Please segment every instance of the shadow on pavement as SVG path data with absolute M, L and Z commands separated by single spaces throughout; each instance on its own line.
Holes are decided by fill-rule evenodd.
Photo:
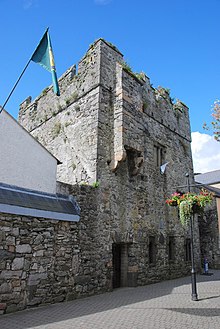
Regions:
M 184 298 L 189 292 L 189 302 L 190 300 L 190 285 L 191 279 L 190 276 L 187 277 L 176 279 L 134 288 L 123 288 L 117 289 L 112 292 L 74 300 L 69 302 L 64 302 L 57 304 L 41 306 L 37 308 L 33 308 L 11 314 L 8 314 L 0 316 L 0 329 L 23 329 L 34 328 L 41 325 L 45 325 L 58 322 L 107 311 L 137 303 L 168 295 L 179 296 L 178 298 Z M 184 313 L 205 316 L 216 316 L 220 315 L 220 310 L 208 308 L 204 315 L 204 308 L 167 308 L 167 310 Z M 197 281 L 204 285 L 212 281 L 220 280 L 220 271 L 215 271 L 215 275 L 211 276 L 205 276 L 199 275 Z M 208 291 L 207 296 L 205 299 L 217 298 L 216 292 Z
M 168 310 L 180 313 L 202 317 L 209 317 L 220 316 L 220 308 L 185 308 L 165 308 L 165 310 Z
M 212 299 L 219 298 L 220 298 L 220 295 L 215 295 L 217 296 L 212 296 L 204 298 L 199 298 L 199 301 Z

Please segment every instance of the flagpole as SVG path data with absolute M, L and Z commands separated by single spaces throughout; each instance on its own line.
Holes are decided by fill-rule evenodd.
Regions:
M 2 107 L 0 109 L 0 113 L 2 112 L 9 100 L 11 96 L 19 82 L 26 70 L 32 59 L 33 55 L 36 50 L 35 50 L 30 58 L 27 63 L 19 77 L 13 87 L 6 100 Z M 43 34 L 45 35 L 45 34 L 49 29 L 48 27 L 46 30 L 47 31 Z M 35 48 L 37 49 L 39 45 Z
M 31 61 L 31 58 L 30 58 L 22 72 L 14 85 L 6 100 L 2 107 L 1 106 L 0 113 L 2 112 L 2 111 L 5 107 L 7 103 L 15 89 L 20 80 L 27 68 Z

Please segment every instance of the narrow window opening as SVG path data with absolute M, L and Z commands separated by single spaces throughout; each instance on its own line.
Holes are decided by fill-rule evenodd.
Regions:
M 158 145 L 154 145 L 154 160 L 156 167 L 160 167 L 165 161 L 165 148 L 162 146 Z
M 169 237 L 168 246 L 168 257 L 169 261 L 171 261 L 175 260 L 175 242 L 174 237 Z
M 149 236 L 149 243 L 148 247 L 149 251 L 149 264 L 156 264 L 156 246 L 155 237 L 151 236 L 150 238 Z

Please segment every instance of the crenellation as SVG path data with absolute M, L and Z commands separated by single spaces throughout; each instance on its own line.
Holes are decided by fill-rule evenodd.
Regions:
M 185 172 L 193 173 L 192 159 L 190 145 L 190 128 L 188 108 L 180 101 L 173 103 L 168 90 L 161 87 L 156 89 L 151 86 L 150 80 L 144 73 L 136 74 L 130 71 L 123 63 L 123 55 L 115 47 L 104 40 L 99 38 L 90 48 L 78 64 L 78 71 L 74 65 L 59 79 L 61 96 L 57 97 L 49 89 L 30 104 L 21 105 L 19 120 L 51 153 L 61 161 L 57 173 L 57 192 L 74 195 L 81 208 L 81 217 L 78 223 L 47 221 L 22 217 L 14 218 L 12 222 L 5 219 L 0 237 L 7 252 L 11 251 L 13 255 L 8 263 L 9 276 L 13 270 L 17 279 L 29 283 L 25 289 L 27 294 L 26 306 L 44 303 L 60 301 L 110 290 L 117 286 L 137 286 L 189 273 L 189 264 L 184 261 L 185 252 L 184 247 L 185 240 L 189 233 L 181 226 L 176 208 L 167 207 L 165 200 L 177 187 L 185 184 Z M 170 237 L 175 243 L 174 259 L 169 260 L 168 247 Z M 196 263 L 199 268 L 199 236 L 195 233 Z M 121 260 L 120 278 L 113 264 L 118 256 Z M 11 225 L 22 225 L 18 233 L 10 235 Z M 155 245 L 154 255 L 150 255 L 150 242 Z M 165 172 L 161 172 L 162 164 L 167 164 Z M 19 249 L 16 256 L 12 247 Z M 24 271 L 19 272 L 24 262 Z

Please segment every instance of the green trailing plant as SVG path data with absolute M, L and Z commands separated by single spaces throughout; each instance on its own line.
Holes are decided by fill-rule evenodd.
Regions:
M 161 95 L 165 96 L 169 95 L 167 96 L 170 96 L 170 89 L 169 88 L 165 88 L 160 86 L 158 86 L 157 90 Z
M 98 188 L 100 186 L 100 182 L 96 181 L 97 182 L 92 183 L 92 187 L 94 188 Z
M 119 52 L 118 48 L 113 44 L 110 42 L 108 42 L 103 39 L 103 41 L 104 41 L 112 48 L 118 52 Z
M 203 189 L 199 194 L 194 193 L 190 192 L 184 194 L 182 193 L 176 192 L 172 194 L 170 198 L 166 200 L 166 204 L 170 206 L 174 206 L 179 208 L 179 211 L 180 221 L 182 225 L 186 225 L 189 223 L 191 215 L 198 212 L 202 212 L 204 210 L 205 206 L 211 203 L 213 199 L 213 194 Z
M 179 204 L 179 215 L 180 221 L 183 226 L 186 225 L 188 225 L 192 211 L 191 205 L 188 201 L 184 200 Z
M 87 182 L 84 181 L 79 184 L 82 186 L 86 186 L 84 185 L 89 186 L 94 188 L 98 188 L 100 186 L 100 182 L 97 181 L 92 183 L 93 184 L 90 184 Z
M 140 80 L 144 80 L 145 78 L 144 73 L 142 72 L 140 73 L 135 73 L 135 76 Z
M 132 73 L 132 70 L 130 66 L 126 61 L 123 61 L 120 63 L 124 69 L 131 73 Z

